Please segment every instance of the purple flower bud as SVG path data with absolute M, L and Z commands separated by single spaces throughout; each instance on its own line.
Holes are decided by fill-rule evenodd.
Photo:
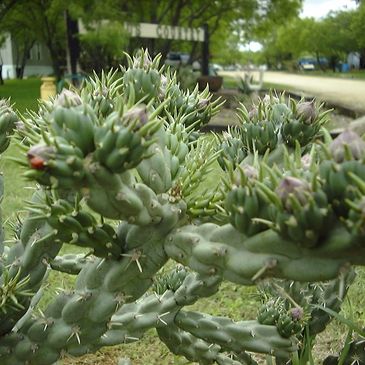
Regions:
M 249 112 L 248 115 L 250 120 L 254 119 L 258 117 L 258 111 L 257 107 L 254 106 Z
M 272 95 L 266 94 L 262 100 L 263 103 L 267 105 L 274 103 L 279 103 L 280 99 Z
M 107 97 L 108 95 L 109 90 L 108 90 L 104 85 L 100 91 L 100 89 L 95 91 L 94 90 L 93 96 L 96 97 L 102 96 L 103 97 Z
M 139 105 L 133 107 L 125 113 L 124 114 L 122 118 L 126 123 L 127 124 L 137 121 L 136 128 L 140 128 L 147 123 L 148 123 L 148 117 L 147 110 L 145 105 Z
M 200 99 L 197 105 L 197 108 L 200 109 L 205 107 L 208 106 L 209 102 L 209 99 Z
M 288 176 L 283 179 L 275 190 L 276 194 L 280 197 L 284 205 L 284 207 L 290 211 L 292 207 L 291 208 L 291 203 L 289 197 L 292 196 L 298 200 L 300 204 L 306 204 L 308 198 L 308 194 L 311 190 L 310 186 L 307 181 L 301 180 L 294 177 Z
M 307 170 L 309 169 L 312 162 L 312 158 L 310 154 L 306 154 L 301 157 L 301 162 L 303 169 Z
M 318 115 L 318 113 L 315 106 L 314 100 L 310 102 L 299 102 L 297 105 L 297 116 L 301 119 L 302 119 L 305 124 L 312 124 L 316 119 Z
M 258 170 L 252 166 L 250 165 L 245 165 L 241 166 L 242 169 L 244 174 L 248 180 L 257 180 L 258 176 Z M 240 171 L 236 171 L 234 175 L 234 181 L 235 185 L 240 186 L 241 184 L 241 175 Z
M 364 155 L 365 149 L 365 142 L 361 138 L 361 137 L 354 132 L 349 130 L 345 130 L 335 139 L 329 144 L 329 149 L 333 157 L 336 162 L 343 162 L 345 158 L 345 147 L 351 152 L 353 158 L 357 160 L 357 159 L 361 159 Z
M 67 89 L 63 89 L 59 95 L 55 98 L 54 102 L 54 106 L 56 107 L 60 106 L 61 107 L 71 107 L 75 106 L 80 105 L 82 104 L 82 100 L 80 96 L 74 92 L 71 91 Z
M 299 307 L 295 307 L 290 310 L 290 314 L 292 318 L 294 321 L 298 321 L 302 319 L 304 314 L 303 309 Z
M 259 174 L 258 175 L 258 171 L 255 167 L 245 164 L 247 165 L 242 166 L 243 171 L 246 177 L 251 180 L 255 180 L 257 179 Z

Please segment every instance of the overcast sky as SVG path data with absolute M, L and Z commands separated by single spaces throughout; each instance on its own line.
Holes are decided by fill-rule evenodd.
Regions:
M 354 0 L 304 0 L 303 11 L 302 9 L 301 17 L 312 17 L 319 18 L 324 16 L 332 10 L 340 10 L 353 9 L 357 6 Z

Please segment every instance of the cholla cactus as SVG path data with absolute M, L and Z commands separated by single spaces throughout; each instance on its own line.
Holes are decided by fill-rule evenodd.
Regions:
M 41 104 L 39 112 L 23 116 L 20 125 L 7 104 L 0 111 L 0 132 L 6 149 L 9 136 L 15 127 L 25 153 L 22 162 L 27 178 L 38 183 L 39 187 L 28 204 L 29 214 L 24 219 L 13 244 L 7 247 L 1 238 L 0 362 L 5 365 L 24 364 L 51 364 L 66 355 L 79 356 L 106 346 L 137 341 L 148 329 L 155 328 L 160 338 L 175 353 L 202 364 L 256 364 L 250 353 L 255 352 L 286 358 L 298 347 L 292 339 L 302 321 L 302 313 L 295 309 L 272 321 L 239 321 L 183 310 L 185 306 L 215 293 L 223 279 L 249 286 L 267 276 L 303 281 L 315 281 L 335 278 L 351 264 L 364 264 L 363 245 L 363 213 L 350 202 L 351 197 L 361 200 L 363 196 L 363 153 L 351 152 L 345 143 L 343 158 L 339 162 L 328 142 L 316 147 L 314 141 L 322 135 L 323 114 L 319 113 L 315 104 L 287 104 L 274 97 L 265 98 L 249 116 L 242 107 L 243 127 L 237 130 L 232 144 L 228 133 L 225 138 L 226 145 L 217 149 L 216 138 L 199 137 L 194 143 L 190 142 L 194 129 L 207 121 L 217 108 L 207 91 L 183 92 L 173 76 L 158 68 L 158 58 L 152 60 L 145 51 L 132 59 L 119 80 L 113 72 L 87 82 L 82 92 L 65 91 L 54 100 Z M 76 276 L 74 290 L 60 292 L 40 314 L 35 311 L 50 269 L 69 273 Z M 212 191 L 201 186 L 215 167 L 221 153 L 224 170 L 216 172 L 217 188 Z M 161 278 L 159 273 L 170 257 L 184 266 Z M 79 254 L 60 255 L 63 245 L 83 247 Z M 339 196 L 336 189 L 344 178 L 347 186 Z M 292 155 L 283 147 L 283 141 L 296 150 Z M 228 158 L 224 157 L 225 146 L 232 147 Z M 309 150 L 311 158 L 301 159 Z M 248 118 L 254 122 L 250 128 Z

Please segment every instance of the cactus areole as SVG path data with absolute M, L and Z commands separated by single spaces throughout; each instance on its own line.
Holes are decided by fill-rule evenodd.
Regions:
M 35 192 L 27 203 L 28 213 L 22 215 L 13 238 L 0 234 L 0 365 L 49 365 L 66 356 L 80 356 L 108 346 L 136 341 L 152 328 L 172 352 L 202 364 L 257 364 L 251 354 L 260 353 L 287 359 L 298 349 L 298 340 L 306 324 L 317 334 L 330 319 L 315 312 L 312 303 L 324 303 L 334 310 L 339 310 L 337 287 L 347 288 L 352 265 L 365 265 L 364 185 L 365 173 L 363 140 L 346 132 L 333 142 L 324 127 L 328 114 L 315 102 L 298 102 L 279 96 L 270 95 L 261 100 L 248 112 L 243 104 L 238 111 L 239 124 L 220 136 L 203 135 L 198 130 L 219 111 L 220 100 L 213 101 L 208 91 L 182 90 L 171 72 L 159 67 L 159 57 L 152 60 L 146 50 L 133 57 L 128 56 L 129 66 L 119 72 L 113 71 L 89 79 L 80 91 L 64 91 L 53 100 L 40 103 L 38 112 L 21 115 L 22 123 L 7 101 L 0 102 L 0 150 L 5 151 L 12 137 L 24 151 L 24 158 L 19 160 L 27 179 L 37 183 Z M 257 320 L 241 321 L 190 311 L 183 308 L 217 292 L 223 280 L 243 285 L 258 285 L 268 278 L 278 278 L 285 281 L 278 293 L 288 289 L 295 300 L 287 302 L 288 296 L 272 298 L 260 309 Z M 75 276 L 74 287 L 59 291 L 47 305 L 40 304 L 50 270 L 59 271 Z M 177 263 L 170 273 L 161 270 L 170 258 Z M 62 248 L 71 245 L 79 249 L 79 253 L 63 253 Z M 319 289 L 307 283 L 332 280 Z M 302 291 L 313 301 L 301 300 Z M 215 183 L 207 184 L 207 178 L 212 176 Z M 4 194 L 1 176 L 0 195 Z

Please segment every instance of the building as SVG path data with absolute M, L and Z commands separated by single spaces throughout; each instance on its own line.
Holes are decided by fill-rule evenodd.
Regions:
M 352 52 L 348 54 L 347 58 L 347 62 L 348 64 L 350 69 L 359 69 L 360 67 L 360 53 L 358 52 Z
M 36 41 L 29 53 L 27 58 L 23 76 L 40 76 L 51 75 L 53 71 L 51 59 L 47 48 L 43 45 L 37 42 Z M 11 79 L 16 78 L 17 73 L 17 69 L 20 65 L 20 60 L 21 58 L 17 50 L 16 44 L 12 41 L 11 35 L 7 35 L 5 41 L 0 49 L 0 54 L 3 65 L 2 70 L 2 75 L 4 79 Z

